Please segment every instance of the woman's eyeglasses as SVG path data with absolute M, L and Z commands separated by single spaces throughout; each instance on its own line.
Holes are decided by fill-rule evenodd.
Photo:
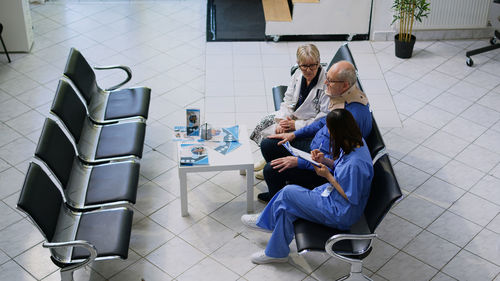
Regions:
M 317 63 L 313 64 L 307 64 L 309 65 L 303 64 L 299 65 L 300 69 L 303 70 L 308 70 L 306 69 L 314 70 L 318 68 L 319 64 Z

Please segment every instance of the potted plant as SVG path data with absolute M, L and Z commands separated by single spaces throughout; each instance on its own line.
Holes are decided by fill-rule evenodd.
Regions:
M 392 8 L 394 12 L 392 24 L 399 20 L 399 32 L 395 36 L 395 52 L 397 57 L 402 58 L 409 58 L 411 57 L 416 38 L 412 33 L 413 25 L 415 21 L 421 22 L 423 17 L 427 17 L 430 10 L 429 6 L 430 4 L 428 0 L 394 0 Z

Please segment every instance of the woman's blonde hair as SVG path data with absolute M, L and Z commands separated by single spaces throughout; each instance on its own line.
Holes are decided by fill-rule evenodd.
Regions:
M 297 59 L 297 63 L 301 64 L 300 63 L 308 59 L 313 59 L 318 63 L 320 63 L 320 53 L 317 47 L 313 44 L 306 44 L 298 47 L 296 55 Z

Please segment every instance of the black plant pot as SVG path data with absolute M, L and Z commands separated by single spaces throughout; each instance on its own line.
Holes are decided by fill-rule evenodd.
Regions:
M 411 35 L 411 37 L 410 42 L 401 41 L 397 38 L 399 38 L 399 34 L 395 34 L 395 56 L 401 58 L 406 59 L 411 57 L 416 39 L 415 35 Z

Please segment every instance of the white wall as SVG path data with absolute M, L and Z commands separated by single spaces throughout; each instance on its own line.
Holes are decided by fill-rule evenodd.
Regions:
M 372 16 L 371 29 L 370 40 L 391 40 L 387 36 L 387 34 L 391 34 L 394 30 L 391 25 L 392 19 L 392 14 L 393 14 L 391 9 L 393 1 L 391 0 L 373 0 L 373 7 Z

